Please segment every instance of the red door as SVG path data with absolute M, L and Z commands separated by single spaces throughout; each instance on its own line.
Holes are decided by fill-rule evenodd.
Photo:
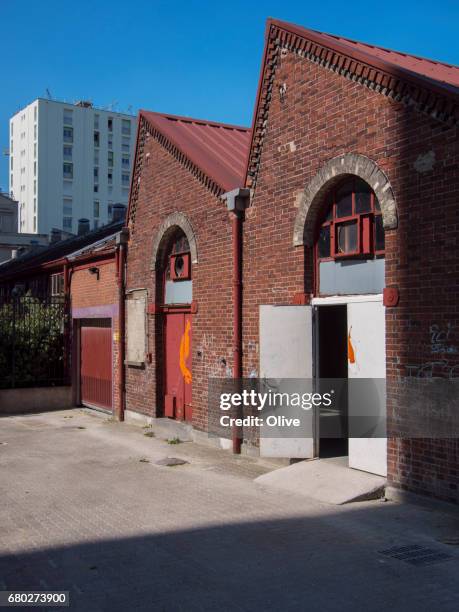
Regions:
M 80 358 L 81 404 L 112 410 L 112 337 L 110 320 L 83 321 L 80 328 Z
M 168 312 L 165 316 L 165 415 L 179 420 L 192 421 L 192 374 L 191 370 L 192 356 L 192 319 L 191 314 L 184 312 Z

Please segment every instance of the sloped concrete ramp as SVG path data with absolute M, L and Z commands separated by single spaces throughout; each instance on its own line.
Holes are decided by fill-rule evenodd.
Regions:
M 279 489 L 302 495 L 320 502 L 337 505 L 383 497 L 387 480 L 383 477 L 348 468 L 346 462 L 327 459 L 319 459 L 299 462 L 273 471 L 255 478 L 255 482 L 266 487 Z

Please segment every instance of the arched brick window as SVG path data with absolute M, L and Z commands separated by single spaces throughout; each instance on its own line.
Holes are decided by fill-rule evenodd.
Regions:
M 384 258 L 385 242 L 382 211 L 376 195 L 367 183 L 358 177 L 346 177 L 332 189 L 326 198 L 322 214 L 318 219 L 314 246 L 315 262 L 316 290 L 320 291 L 323 287 L 321 281 L 321 273 L 326 275 L 329 282 L 331 274 L 347 274 L 350 280 L 350 271 L 352 267 L 357 271 L 357 263 L 366 261 Z M 357 286 L 353 280 L 348 292 L 353 293 Z M 331 267 L 330 263 L 326 266 L 320 265 L 326 262 L 331 262 L 340 265 Z M 359 274 L 364 270 L 360 264 Z M 328 281 L 325 285 L 330 286 Z
M 165 250 L 164 271 L 164 304 L 187 304 L 192 302 L 191 259 L 190 246 L 187 236 L 181 228 L 176 227 L 170 236 Z

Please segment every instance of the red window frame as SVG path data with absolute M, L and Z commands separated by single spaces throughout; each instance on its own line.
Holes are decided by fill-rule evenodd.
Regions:
M 188 240 L 185 234 L 182 230 L 176 230 L 170 238 L 165 252 L 164 265 L 162 273 L 162 288 L 161 307 L 164 311 L 168 310 L 172 311 L 183 308 L 185 304 L 165 304 L 166 285 L 166 281 L 171 280 L 175 282 L 179 282 L 185 280 L 192 280 L 192 273 L 191 254 Z M 171 272 L 174 265 L 174 261 L 176 256 L 183 256 L 186 270 L 184 275 L 177 277 Z M 190 305 L 186 305 L 187 310 Z
M 55 273 L 50 276 L 50 295 L 55 296 L 64 295 L 64 277 L 63 273 Z
M 371 188 L 367 185 L 370 196 L 370 209 L 364 212 L 356 213 L 356 193 L 359 193 L 357 186 L 361 179 L 357 177 L 344 179 L 330 193 L 316 231 L 314 248 L 315 272 L 315 281 L 316 293 L 319 288 L 319 263 L 323 261 L 339 261 L 347 259 L 371 259 L 385 256 L 385 248 L 376 250 L 376 219 L 380 217 L 382 224 L 382 213 L 376 196 Z M 336 229 L 344 224 L 357 223 L 357 241 L 356 250 L 352 252 L 339 252 L 337 246 L 338 233 Z M 337 194 L 348 186 L 351 194 L 351 214 L 341 217 L 337 213 Z M 330 255 L 326 256 L 319 256 L 319 239 L 321 230 L 329 226 Z
M 185 251 L 181 252 L 175 252 L 169 256 L 169 268 L 168 266 L 170 280 L 177 282 L 191 279 L 191 272 L 190 251 Z M 179 275 L 176 273 L 175 266 L 176 259 L 180 257 L 183 262 L 183 272 Z

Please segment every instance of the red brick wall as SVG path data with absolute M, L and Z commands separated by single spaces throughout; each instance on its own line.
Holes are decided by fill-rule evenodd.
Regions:
M 90 274 L 87 267 L 74 269 L 71 279 L 71 304 L 73 310 L 97 307 L 110 307 L 118 313 L 118 289 L 115 258 L 105 262 L 94 262 L 94 266 L 99 268 L 99 280 L 95 274 Z M 116 313 L 112 318 L 112 330 L 113 334 L 112 351 L 113 375 L 113 406 L 116 411 L 120 406 L 119 383 L 119 320 Z M 108 318 L 105 314 L 99 318 Z M 74 384 L 78 382 L 74 377 Z
M 386 286 L 398 286 L 400 293 L 399 306 L 386 310 L 386 348 L 389 414 L 398 404 L 400 385 L 409 384 L 409 365 L 420 365 L 440 360 L 445 362 L 445 376 L 458 361 L 458 353 L 435 350 L 431 341 L 432 329 L 451 330 L 449 344 L 459 348 L 458 264 L 457 260 L 459 164 L 457 129 L 446 125 L 289 52 L 283 57 L 275 75 L 272 99 L 255 195 L 244 226 L 244 370 L 247 375 L 258 370 L 258 321 L 260 304 L 291 303 L 296 292 L 311 292 L 311 256 L 309 250 L 292 246 L 293 226 L 297 211 L 297 196 L 325 163 L 335 156 L 350 152 L 365 155 L 375 161 L 388 176 L 397 202 L 399 221 L 398 229 L 386 231 Z M 389 481 L 396 486 L 458 502 L 458 441 L 392 440 L 389 444 Z M 435 158 L 433 168 L 422 172 L 414 168 L 419 156 L 433 151 Z M 278 85 L 286 82 L 287 88 L 284 103 L 279 100 Z M 294 141 L 294 147 L 284 147 Z
M 80 308 L 118 304 L 118 297 L 117 280 L 115 259 L 114 258 L 108 262 L 93 262 L 92 266 L 99 268 L 99 278 L 94 274 L 90 274 L 87 267 L 74 270 L 71 279 L 71 296 L 73 308 Z
M 131 229 L 128 251 L 127 290 L 145 288 L 148 292 L 148 303 L 154 305 L 156 292 L 156 274 L 151 268 L 153 246 L 159 227 L 166 217 L 175 212 L 183 213 L 191 223 L 197 240 L 198 263 L 192 266 L 193 286 L 193 300 L 198 304 L 198 313 L 193 315 L 192 330 L 193 424 L 198 429 L 207 430 L 207 382 L 209 376 L 225 376 L 228 368 L 232 367 L 231 250 L 231 227 L 224 203 L 220 200 L 152 137 L 147 137 L 144 150 L 145 161 L 142 169 L 135 223 Z M 149 344 L 148 350 L 152 355 L 152 363 L 147 363 L 144 368 L 127 367 L 127 409 L 154 416 L 161 416 L 163 407 L 162 402 L 161 383 L 163 367 L 161 349 L 162 315 L 148 315 Z

